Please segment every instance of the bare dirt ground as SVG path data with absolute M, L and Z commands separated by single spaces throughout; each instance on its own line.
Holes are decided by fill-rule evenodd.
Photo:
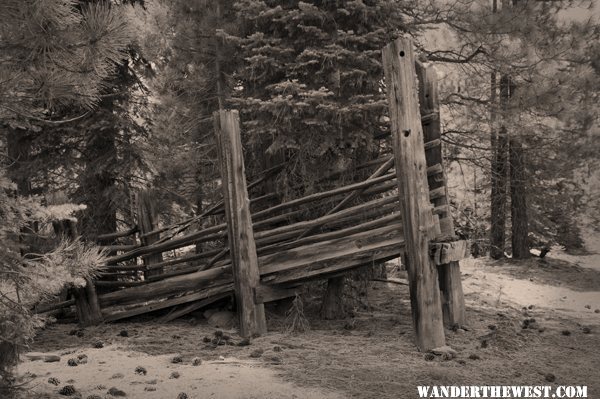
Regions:
M 366 295 L 347 320 L 323 321 L 315 316 L 318 301 L 309 293 L 306 298 L 311 331 L 293 335 L 285 333 L 282 315 L 271 314 L 268 335 L 253 340 L 250 346 L 237 346 L 242 339 L 231 333 L 230 344 L 218 345 L 204 341 L 215 337 L 215 329 L 200 319 L 197 324 L 184 319 L 168 324 L 158 324 L 151 320 L 112 324 L 86 329 L 81 337 L 69 334 L 75 325 L 52 325 L 40 333 L 31 351 L 60 354 L 61 360 L 55 363 L 26 360 L 19 367 L 20 374 L 32 377 L 30 398 L 61 397 L 57 392 L 66 385 L 73 385 L 82 398 L 111 398 L 107 391 L 114 386 L 132 398 L 176 399 L 183 392 L 190 398 L 417 398 L 417 385 L 587 385 L 590 399 L 600 396 L 600 270 L 585 265 L 596 260 L 585 259 L 579 266 L 568 260 L 553 258 L 544 261 L 536 258 L 524 264 L 470 260 L 461 261 L 468 316 L 467 330 L 446 331 L 448 344 L 459 352 L 457 358 L 444 361 L 439 357 L 429 360 L 414 348 L 407 286 L 371 281 Z M 68 366 L 68 360 L 85 354 L 88 358 L 76 366 Z M 50 384 L 48 378 L 56 378 L 61 381 L 57 386 Z M 201 365 L 193 366 L 194 357 L 203 360 Z M 93 348 L 99 340 L 104 344 L 104 348 Z M 181 362 L 171 363 L 178 354 Z M 126 329 L 128 337 L 118 335 Z

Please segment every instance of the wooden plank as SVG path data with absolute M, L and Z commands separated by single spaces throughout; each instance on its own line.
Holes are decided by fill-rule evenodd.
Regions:
M 105 250 L 110 253 L 114 253 L 119 251 L 122 252 L 130 251 L 134 249 L 138 248 L 141 246 L 138 244 L 125 244 L 121 245 L 114 245 L 100 246 L 101 249 Z
M 342 209 L 349 203 L 355 199 L 366 190 L 366 187 L 352 192 L 348 195 L 334 207 L 328 211 L 325 215 L 330 215 Z M 394 162 L 393 158 L 391 158 L 387 161 L 372 174 L 365 180 L 367 181 L 372 180 L 383 175 L 393 166 Z M 301 233 L 298 237 L 300 239 L 308 235 L 318 228 L 326 224 L 324 221 L 323 223 L 312 226 Z
M 398 212 L 394 212 L 386 216 L 370 221 L 353 226 L 338 230 L 311 236 L 289 242 L 273 244 L 262 247 L 257 242 L 258 254 L 263 255 L 269 253 L 278 252 L 306 245 L 342 237 L 389 225 L 389 224 L 400 221 L 400 215 Z
M 202 291 L 156 302 L 133 307 L 126 310 L 113 310 L 107 309 L 103 310 L 104 321 L 114 321 L 139 315 L 174 306 L 211 297 L 212 296 L 231 293 L 233 289 L 233 284 L 224 284 L 224 285 L 202 290 Z
M 390 173 L 373 179 L 351 184 L 334 189 L 318 193 L 313 194 L 286 202 L 253 214 L 254 219 L 257 220 L 262 217 L 275 213 L 281 210 L 315 201 L 324 199 L 354 191 L 364 188 L 372 186 L 376 184 L 390 180 L 395 177 L 395 173 Z
M 127 304 L 146 301 L 170 295 L 174 295 L 183 292 L 190 291 L 217 284 L 221 281 L 231 279 L 231 265 L 217 267 L 204 271 L 174 277 L 140 286 L 134 287 L 99 295 L 100 304 L 104 306 L 109 306 L 119 304 Z
M 339 257 L 369 251 L 390 244 L 402 242 L 402 226 L 399 222 L 376 229 L 366 231 L 338 238 L 319 242 L 264 256 L 260 258 L 260 267 L 261 275 L 266 275 L 272 273 L 279 273 L 283 271 L 330 260 Z
M 383 61 L 391 123 L 391 130 L 399 191 L 400 196 L 408 275 L 409 276 L 412 313 L 418 349 L 425 351 L 445 345 L 445 340 L 437 269 L 429 254 L 429 246 L 430 234 L 435 231 L 432 208 L 429 201 L 429 189 L 427 185 L 425 152 L 419 107 L 412 39 L 400 38 L 383 48 Z
M 466 315 L 463 290 L 461 279 L 461 274 L 458 261 L 453 261 L 438 267 L 440 287 L 442 296 L 442 301 L 444 322 L 448 327 L 464 326 L 466 321 Z
M 391 196 L 376 199 L 371 201 L 330 214 L 325 215 L 312 220 L 304 221 L 260 232 L 255 234 L 256 239 L 261 239 L 280 234 L 302 231 L 302 230 L 316 226 L 320 226 L 326 223 L 342 219 L 347 216 L 358 215 L 368 210 L 397 202 L 397 198 Z
M 469 248 L 468 241 L 464 240 L 458 240 L 458 241 L 439 243 L 431 243 L 431 255 L 437 265 L 442 265 L 461 260 L 467 258 L 469 255 Z
M 299 292 L 298 288 L 282 288 L 273 286 L 263 285 L 262 284 L 255 288 L 254 295 L 255 301 L 257 304 L 270 302 L 286 298 L 295 296 Z
M 135 226 L 131 228 L 131 229 L 120 232 L 111 233 L 98 235 L 97 237 L 97 241 L 103 241 L 103 242 L 115 240 L 115 239 L 129 236 L 134 234 L 138 232 L 139 231 L 138 226 Z
M 200 300 L 193 302 L 186 306 L 180 309 L 178 309 L 156 321 L 162 323 L 166 323 L 174 320 L 190 313 L 196 310 L 200 309 L 209 305 L 219 300 L 227 297 L 232 294 L 226 292 L 215 296 L 212 296 L 206 299 Z
M 372 264 L 376 262 L 386 261 L 398 257 L 404 249 L 403 247 L 404 243 L 399 235 L 398 239 L 390 242 L 381 242 L 381 246 L 363 251 L 358 251 L 326 260 L 308 264 L 297 268 L 265 276 L 261 278 L 262 282 L 269 284 L 298 283 L 313 280 L 324 279 L 342 275 L 350 270 Z
M 225 223 L 195 232 L 161 243 L 138 248 L 126 253 L 108 258 L 106 262 L 109 265 L 128 260 L 144 255 L 171 250 L 194 244 L 201 242 L 211 241 L 220 238 L 224 237 L 226 233 L 223 230 L 227 227 Z
M 260 278 L 249 200 L 247 189 L 240 132 L 239 115 L 237 111 L 219 111 L 214 113 L 214 124 L 219 152 L 224 202 L 228 225 L 228 240 L 232 257 L 234 284 L 240 322 L 240 336 L 249 337 L 265 334 L 267 330 L 263 304 L 256 304 L 254 300 L 254 289 L 258 286 Z
M 440 263 L 438 259 L 439 282 L 442 295 L 442 305 L 444 321 L 447 326 L 464 325 L 466 321 L 464 298 L 462 288 L 460 268 L 458 260 L 464 258 L 466 254 L 462 254 L 456 259 L 448 258 L 448 262 Z M 449 202 L 445 171 L 443 167 L 443 149 L 440 142 L 440 146 L 435 146 L 426 152 L 426 161 L 428 166 L 441 165 L 443 170 L 440 174 L 428 176 L 428 183 L 430 190 L 437 191 L 440 195 L 430 198 L 436 209 L 446 207 L 447 211 L 440 215 L 440 224 L 441 235 L 448 237 L 455 237 L 454 225 L 451 212 L 448 207 Z M 420 101 L 421 113 L 427 113 L 440 114 L 437 85 L 437 76 L 433 67 L 424 68 L 418 63 L 416 71 L 420 84 Z M 441 128 L 440 119 L 436 118 L 422 123 L 424 134 L 423 139 L 425 143 L 441 139 Z
M 70 299 L 68 300 L 52 303 L 42 304 L 34 308 L 34 313 L 37 314 L 44 313 L 70 307 L 71 306 L 75 304 L 75 300 L 74 299 Z

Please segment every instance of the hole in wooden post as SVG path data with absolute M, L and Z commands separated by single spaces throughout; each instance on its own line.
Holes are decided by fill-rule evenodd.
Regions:
M 402 49 L 399 53 L 400 57 L 404 57 L 405 55 L 405 53 Z
M 404 130 L 403 131 L 404 137 L 408 137 L 410 135 L 411 131 L 410 129 L 406 129 Z

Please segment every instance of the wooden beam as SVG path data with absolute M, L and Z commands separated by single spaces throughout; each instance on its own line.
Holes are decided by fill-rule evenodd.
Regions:
M 394 241 L 381 241 L 377 247 L 362 251 L 360 250 L 333 258 L 306 265 L 286 271 L 264 276 L 261 280 L 265 283 L 270 284 L 299 283 L 314 280 L 319 280 L 342 275 L 350 270 L 368 265 L 372 265 L 375 262 L 386 261 L 398 257 L 403 250 L 403 240 L 399 234 Z
M 260 267 L 261 275 L 265 275 L 273 273 L 280 273 L 286 270 L 301 268 L 305 266 L 310 269 L 318 268 L 317 263 L 324 262 L 347 255 L 370 251 L 385 246 L 403 242 L 402 231 L 402 226 L 399 221 L 386 226 L 371 230 L 363 231 L 354 234 L 315 243 L 287 250 L 279 251 L 278 252 L 260 257 Z
M 174 320 L 178 318 L 186 315 L 196 310 L 200 309 L 209 305 L 219 300 L 227 297 L 231 295 L 230 293 L 226 292 L 216 295 L 217 296 L 212 296 L 206 299 L 196 301 L 191 303 L 180 309 L 174 311 L 156 321 L 160 323 L 166 323 Z
M 432 207 L 429 201 L 429 190 L 427 182 L 425 152 L 419 107 L 412 39 L 400 38 L 383 48 L 383 61 L 391 123 L 391 130 L 402 213 L 403 230 L 406 247 L 406 255 L 413 320 L 418 348 L 425 351 L 445 345 L 445 340 L 437 269 L 429 254 L 429 241 L 435 229 Z
M 104 234 L 98 235 L 97 237 L 97 241 L 110 241 L 114 240 L 118 238 L 126 237 L 134 234 L 138 232 L 139 231 L 138 226 L 135 226 L 131 228 L 131 229 L 119 232 Z
M 272 286 L 264 285 L 260 285 L 255 288 L 254 295 L 254 299 L 257 304 L 270 302 L 286 298 L 295 296 L 299 292 L 297 288 L 283 288 Z
M 355 199 L 363 193 L 367 189 L 365 187 L 358 190 L 354 191 L 349 194 L 341 201 L 334 207 L 328 211 L 325 215 L 330 215 L 342 209 L 349 203 Z M 372 174 L 365 180 L 367 181 L 372 180 L 383 175 L 393 166 L 394 162 L 393 158 L 390 158 L 380 167 Z M 324 223 L 315 225 L 307 229 L 301 233 L 298 237 L 298 240 L 310 234 L 315 230 L 320 227 L 326 224 L 325 221 Z
M 467 256 L 466 252 L 444 258 L 441 250 L 439 256 L 435 256 L 434 260 L 438 266 L 440 288 L 442 296 L 442 305 L 444 321 L 447 326 L 464 325 L 466 321 L 464 298 L 462 287 L 460 268 L 458 260 Z M 441 172 L 434 176 L 429 174 L 428 179 L 429 190 L 440 194 L 430 198 L 435 208 L 439 212 L 441 235 L 448 237 L 455 237 L 454 225 L 449 206 L 448 192 L 444 167 L 443 150 L 441 143 L 426 152 L 426 161 L 429 169 L 435 165 L 441 166 Z M 440 114 L 437 84 L 437 74 L 432 66 L 425 68 L 418 63 L 416 70 L 420 86 L 420 103 L 421 113 Z M 441 139 L 441 128 L 440 117 L 422 123 L 424 135 L 423 139 L 425 143 Z M 456 251 L 468 250 L 466 246 Z
M 222 111 L 214 112 L 214 124 L 219 153 L 224 202 L 228 225 L 228 240 L 232 257 L 234 285 L 240 321 L 240 336 L 249 337 L 265 334 L 267 330 L 263 304 L 256 304 L 254 300 L 254 289 L 258 286 L 260 278 L 250 207 L 247 189 L 240 131 L 239 115 L 237 111 Z
M 318 193 L 313 194 L 286 202 L 261 211 L 254 214 L 253 216 L 257 221 L 257 219 L 277 212 L 281 210 L 311 202 L 354 191 L 364 188 L 372 186 L 376 184 L 390 180 L 395 177 L 395 173 L 390 173 L 373 179 L 351 184 L 334 189 Z
M 178 305 L 216 296 L 232 292 L 233 284 L 224 284 L 219 286 L 203 290 L 195 293 L 183 295 L 175 298 L 163 300 L 147 304 L 134 306 L 124 310 L 103 309 L 104 321 L 114 321 L 123 319 Z
M 444 265 L 467 258 L 469 254 L 469 248 L 468 241 L 464 240 L 440 243 L 430 243 L 430 253 L 436 265 Z
M 204 271 L 173 277 L 163 280 L 146 284 L 141 286 L 133 287 L 99 295 L 100 304 L 104 306 L 110 306 L 120 304 L 128 304 L 152 300 L 158 298 L 163 297 L 214 285 L 219 283 L 219 281 L 226 281 L 231 279 L 231 265 L 217 267 Z

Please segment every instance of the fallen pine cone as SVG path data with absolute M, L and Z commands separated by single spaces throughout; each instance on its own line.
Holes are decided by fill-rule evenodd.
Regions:
M 180 355 L 173 357 L 171 361 L 171 363 L 182 363 L 183 361 L 183 359 L 181 355 Z
M 250 357 L 254 358 L 258 358 L 261 357 L 264 352 L 264 350 L 262 349 L 257 349 L 250 353 Z
M 111 387 L 108 391 L 107 393 L 112 396 L 124 397 L 128 395 L 123 391 L 115 387 Z
M 77 391 L 73 385 L 66 385 L 60 389 L 58 393 L 61 395 L 66 396 L 70 396 L 74 395 Z

